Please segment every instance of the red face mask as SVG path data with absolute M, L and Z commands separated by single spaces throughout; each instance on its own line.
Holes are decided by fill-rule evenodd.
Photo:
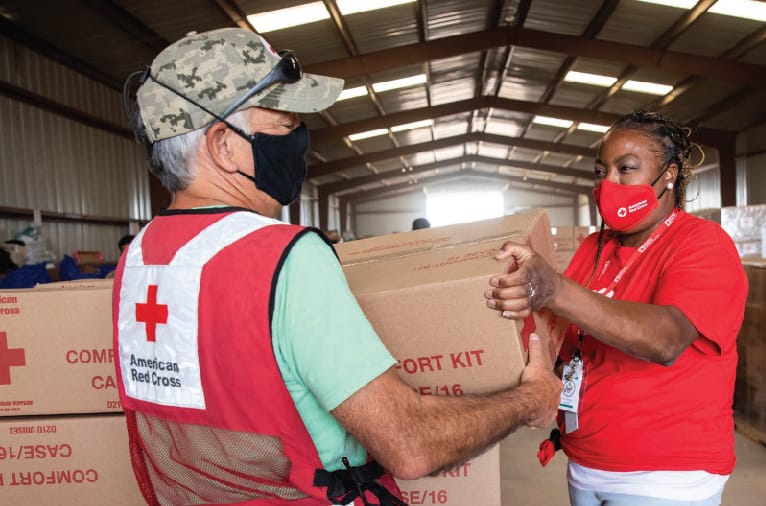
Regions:
M 593 189 L 593 194 L 603 221 L 613 230 L 619 232 L 628 231 L 645 219 L 658 205 L 658 199 L 652 185 L 624 185 L 611 182 L 605 179 L 601 183 L 601 185 Z

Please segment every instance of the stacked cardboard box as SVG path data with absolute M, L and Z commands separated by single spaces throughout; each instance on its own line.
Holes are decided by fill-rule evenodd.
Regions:
M 741 258 L 746 259 L 766 257 L 766 205 L 754 205 L 749 206 L 725 207 L 721 209 L 721 226 L 733 239 Z
M 595 231 L 597 227 L 591 226 L 557 226 L 551 228 L 551 233 L 553 238 L 556 255 L 556 261 L 557 269 L 563 272 L 569 264 L 575 252 L 587 236 Z
M 130 465 L 125 424 L 116 389 L 112 348 L 111 281 L 95 280 L 72 283 L 58 283 L 30 289 L 0 291 L 0 418 L 0 504 L 27 505 L 52 504 L 63 505 L 143 504 Z
M 721 208 L 703 208 L 698 210 L 689 211 L 689 215 L 690 214 L 694 215 L 706 220 L 721 224 Z
M 114 374 L 114 360 L 112 348 L 111 293 L 111 282 L 99 280 L 92 283 L 57 283 L 32 289 L 7 290 L 0 292 L 0 352 L 7 357 L 0 369 L 0 390 L 3 394 L 0 403 L 0 415 L 9 416 L 121 412 Z
M 145 504 L 138 490 L 129 461 L 127 435 L 124 416 L 117 414 L 82 416 L 50 416 L 0 418 L 0 504 L 19 506 L 55 505 L 102 506 L 138 506 Z
M 552 361 L 558 351 L 567 323 L 549 312 L 537 313 L 520 322 L 513 322 L 501 317 L 498 312 L 487 308 L 483 294 L 489 287 L 489 277 L 507 270 L 509 266 L 494 259 L 494 255 L 505 240 L 528 244 L 551 264 L 555 266 L 555 253 L 547 214 L 543 210 L 491 220 L 420 230 L 338 244 L 336 248 L 351 289 L 371 323 L 398 361 L 398 369 L 402 379 L 423 395 L 459 396 L 465 393 L 482 393 L 510 388 L 518 384 L 526 359 L 526 347 L 530 331 L 539 334 L 548 347 Z M 412 504 L 430 504 L 499 506 L 502 502 L 499 477 L 499 449 L 495 449 L 471 461 L 466 468 L 438 477 L 399 483 Z
M 766 261 L 746 260 L 743 263 L 748 277 L 749 289 L 742 328 L 738 337 L 737 346 L 739 357 L 736 381 L 734 407 L 737 417 L 738 428 L 766 445 Z

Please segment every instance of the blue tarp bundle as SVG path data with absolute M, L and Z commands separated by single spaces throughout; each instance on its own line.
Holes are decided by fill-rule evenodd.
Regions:
M 99 271 L 95 273 L 84 273 L 77 264 L 73 257 L 65 254 L 59 265 L 60 277 L 61 281 L 67 281 L 81 279 L 95 279 L 104 278 L 107 274 L 115 269 L 117 265 L 111 264 L 107 264 L 99 266 Z
M 52 280 L 46 268 L 47 262 L 39 262 L 41 263 L 30 265 L 25 265 L 17 269 L 9 271 L 5 276 L 0 279 L 0 288 L 31 288 L 40 283 L 50 283 Z

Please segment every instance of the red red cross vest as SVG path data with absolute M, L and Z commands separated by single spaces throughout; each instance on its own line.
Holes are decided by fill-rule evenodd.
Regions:
M 148 504 L 225 504 L 314 506 L 331 504 L 327 490 L 341 484 L 324 471 L 315 446 L 282 379 L 271 345 L 271 318 L 278 271 L 295 241 L 310 229 L 281 223 L 250 212 L 216 212 L 167 215 L 156 218 L 136 236 L 118 267 L 114 288 L 114 341 L 120 398 L 126 413 L 133 469 Z M 389 474 L 376 481 L 399 498 L 400 493 Z M 320 472 L 324 477 L 317 486 L 314 479 Z M 352 504 L 361 505 L 359 497 Z

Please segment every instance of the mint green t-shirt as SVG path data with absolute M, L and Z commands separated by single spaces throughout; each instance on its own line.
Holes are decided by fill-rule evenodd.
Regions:
M 272 337 L 276 360 L 288 389 L 317 449 L 324 467 L 329 470 L 343 468 L 341 457 L 346 456 L 352 465 L 365 464 L 366 451 L 336 420 L 330 412 L 354 393 L 394 365 L 395 361 L 369 323 L 349 288 L 339 263 L 332 250 L 317 234 L 307 233 L 298 240 L 288 255 L 278 277 L 272 323 Z

